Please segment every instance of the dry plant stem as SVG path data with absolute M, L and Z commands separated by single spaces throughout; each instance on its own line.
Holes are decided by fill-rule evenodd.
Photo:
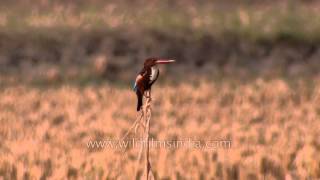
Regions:
M 132 130 L 133 129 L 135 129 L 135 135 L 140 125 L 144 127 L 145 139 L 146 145 L 145 157 L 146 155 L 146 163 L 145 167 L 146 171 L 146 178 L 147 180 L 151 179 L 149 178 L 154 179 L 154 175 L 152 173 L 151 168 L 151 164 L 149 158 L 149 134 L 150 128 L 151 110 L 151 93 L 149 90 L 148 95 L 145 95 L 146 99 L 147 97 L 146 103 L 143 109 L 142 110 L 140 115 L 132 125 L 126 133 L 121 139 L 122 140 L 124 140 L 129 134 Z M 142 153 L 143 151 L 144 146 L 143 144 L 140 148 L 139 155 L 138 154 L 137 166 L 135 167 L 138 167 L 140 162 Z M 136 169 L 136 175 L 137 173 L 139 168 Z
M 145 155 L 146 157 L 146 162 L 145 166 L 146 174 L 146 178 L 147 180 L 151 179 L 148 177 L 153 177 L 153 175 L 151 169 L 151 165 L 149 155 L 149 148 L 150 150 L 149 143 L 149 136 L 150 128 L 151 110 L 151 94 L 149 91 L 149 96 L 147 97 L 146 110 L 146 123 L 145 127 L 146 143 L 147 144 L 146 149 Z
M 154 178 L 151 168 L 150 158 L 149 154 L 150 152 L 149 141 L 150 133 L 149 135 L 150 130 L 150 126 L 151 114 L 152 111 L 151 106 L 151 89 L 148 94 L 147 99 L 145 110 L 145 134 L 146 138 L 145 140 L 147 145 L 145 153 L 146 159 L 145 166 L 145 170 L 146 178 L 147 180 L 151 179 L 155 179 Z
M 137 160 L 136 171 L 135 170 L 137 176 L 138 173 L 139 167 L 139 165 L 141 160 L 143 149 L 143 145 L 141 145 L 140 148 Z M 141 122 L 143 119 L 144 121 L 144 113 L 143 112 L 144 110 L 141 111 L 140 125 L 141 124 L 145 122 Z M 144 124 L 143 126 L 145 128 L 146 128 Z
M 123 141 L 128 136 L 134 127 L 135 130 L 135 134 L 137 130 L 137 128 L 140 126 L 141 122 L 142 118 L 143 120 L 143 112 L 136 120 L 129 129 L 126 133 L 121 139 L 121 141 Z
M 150 147 L 149 146 L 149 135 L 150 129 L 151 111 L 152 113 L 151 106 L 151 92 L 149 91 L 145 93 L 146 101 L 144 108 L 142 109 L 141 116 L 143 118 L 139 119 L 144 121 L 143 122 L 144 124 L 141 123 L 144 128 L 145 142 L 146 146 L 145 153 L 145 176 L 147 180 L 152 179 L 154 179 L 154 176 L 151 170 L 151 166 L 149 152 Z M 143 150 L 145 146 L 143 144 L 140 148 L 140 149 L 137 161 L 137 167 L 140 162 Z M 138 170 L 137 168 L 136 173 L 137 175 Z

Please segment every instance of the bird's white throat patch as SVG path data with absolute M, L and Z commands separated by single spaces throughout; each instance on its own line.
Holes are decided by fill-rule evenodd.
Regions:
M 150 80 L 153 81 L 157 78 L 159 71 L 159 69 L 155 66 L 154 65 L 151 69 L 151 71 Z

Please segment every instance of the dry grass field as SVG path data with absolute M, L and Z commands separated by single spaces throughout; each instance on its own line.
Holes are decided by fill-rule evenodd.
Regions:
M 160 68 L 160 77 L 152 92 L 152 102 L 151 139 L 175 142 L 192 140 L 204 145 L 210 141 L 231 141 L 231 147 L 202 148 L 194 147 L 155 147 L 150 149 L 152 170 L 157 179 L 212 179 L 249 180 L 272 179 L 281 180 L 320 179 L 320 3 L 314 0 L 224 1 L 212 0 L 147 0 L 73 0 L 1 0 L 0 7 L 0 179 L 8 180 L 21 179 L 89 179 L 142 179 L 143 165 L 137 162 L 139 148 L 130 145 L 126 148 L 90 147 L 90 142 L 119 142 L 138 117 L 135 94 L 132 90 L 133 81 L 145 58 L 152 56 L 176 59 L 176 64 Z M 124 142 L 131 142 L 132 138 L 141 139 L 141 130 L 136 133 L 131 132 Z
M 223 81 L 219 83 L 203 81 L 195 85 L 184 83 L 173 86 L 164 83 L 155 87 L 153 91 L 153 118 L 151 124 L 151 136 L 156 139 L 163 140 L 176 140 L 190 138 L 201 140 L 232 140 L 232 148 L 200 149 L 179 148 L 173 149 L 157 148 L 151 149 L 151 160 L 153 171 L 158 179 L 302 179 L 315 179 L 320 178 L 320 150 L 319 127 L 320 111 L 318 106 L 320 102 L 320 93 L 319 78 L 314 79 L 312 85 L 297 80 L 294 86 L 289 84 L 286 80 L 279 78 L 267 80 L 258 78 L 246 83 Z M 128 88 L 120 88 L 113 85 L 104 84 L 81 87 L 66 85 L 44 89 L 23 85 L 12 86 L 2 89 L 0 93 L 1 143 L 0 175 L 6 179 L 37 179 L 41 178 L 62 179 L 66 178 L 91 179 L 127 179 L 135 177 L 136 163 L 138 149 L 130 148 L 124 151 L 108 148 L 88 148 L 87 144 L 89 140 L 99 140 L 118 139 L 127 131 L 136 118 L 135 106 L 136 102 L 134 93 Z M 139 137 L 130 133 L 130 137 Z

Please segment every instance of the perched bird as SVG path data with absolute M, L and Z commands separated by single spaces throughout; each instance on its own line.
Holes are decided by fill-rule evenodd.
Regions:
M 158 78 L 159 76 L 159 68 L 158 70 L 157 64 L 166 64 L 171 63 L 176 61 L 174 60 L 163 59 L 157 58 L 149 58 L 145 60 L 144 65 L 144 66 L 137 76 L 135 81 L 134 88 L 133 88 L 137 96 L 138 101 L 137 106 L 137 111 L 140 111 L 141 108 L 143 103 L 143 96 L 146 91 L 148 91 L 150 92 L 152 86 Z

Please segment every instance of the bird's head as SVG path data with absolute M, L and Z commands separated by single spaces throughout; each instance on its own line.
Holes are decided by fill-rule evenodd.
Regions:
M 175 60 L 168 59 L 154 58 L 149 58 L 145 60 L 144 65 L 146 67 L 150 67 L 154 66 L 158 64 L 167 64 L 175 62 Z

